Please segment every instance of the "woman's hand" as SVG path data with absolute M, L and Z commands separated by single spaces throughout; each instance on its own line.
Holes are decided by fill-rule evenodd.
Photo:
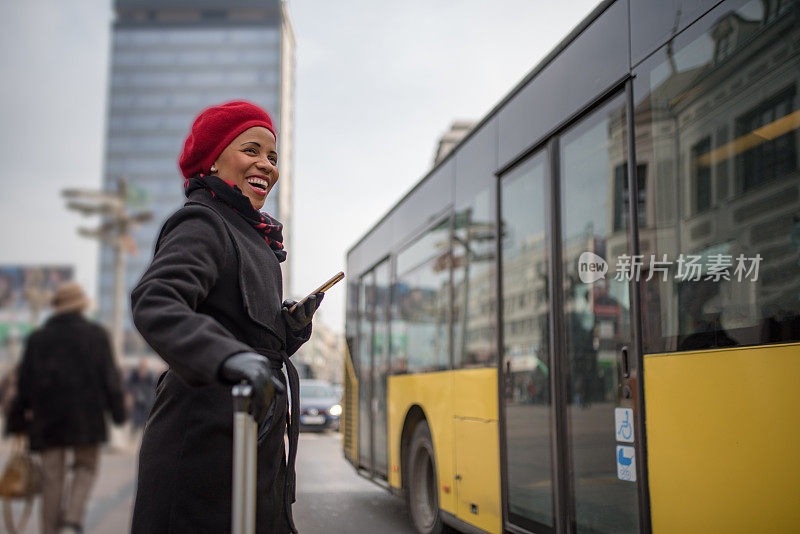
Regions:
M 293 312 L 289 312 L 290 308 L 297 303 L 293 300 L 285 300 L 282 305 L 282 309 L 285 320 L 290 329 L 294 331 L 300 331 L 306 328 L 312 321 L 313 315 L 323 300 L 324 293 L 318 293 L 310 296 L 302 305 L 296 307 Z
M 219 369 L 219 376 L 224 383 L 235 384 L 245 381 L 253 388 L 253 392 L 249 411 L 258 423 L 263 421 L 276 392 L 285 393 L 285 388 L 283 384 L 273 373 L 268 359 L 261 355 L 250 352 L 236 353 L 224 360 Z

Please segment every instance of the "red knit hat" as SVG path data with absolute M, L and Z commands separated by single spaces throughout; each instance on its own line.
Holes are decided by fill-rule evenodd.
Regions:
M 266 128 L 277 138 L 271 119 L 266 112 L 254 104 L 244 101 L 234 101 L 224 104 L 208 108 L 201 113 L 194 122 L 188 136 L 185 141 L 184 148 L 179 160 L 179 166 L 185 178 L 189 178 L 199 173 L 207 174 L 214 162 L 223 151 L 236 137 L 249 128 L 256 126 L 262 126 Z

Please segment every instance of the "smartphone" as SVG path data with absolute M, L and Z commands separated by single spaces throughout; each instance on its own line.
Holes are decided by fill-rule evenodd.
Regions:
M 309 297 L 318 293 L 323 293 L 329 289 L 334 285 L 343 279 L 345 276 L 344 272 L 339 272 L 300 301 L 296 303 L 289 309 L 289 313 L 291 313 L 300 305 L 306 302 Z

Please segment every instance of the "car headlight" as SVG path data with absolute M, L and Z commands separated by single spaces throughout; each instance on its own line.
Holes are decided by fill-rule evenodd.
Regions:
M 335 404 L 330 408 L 329 413 L 334 416 L 340 416 L 342 412 L 342 408 L 340 404 Z

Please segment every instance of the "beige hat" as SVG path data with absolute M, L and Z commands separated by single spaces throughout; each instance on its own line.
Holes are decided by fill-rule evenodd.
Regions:
M 83 290 L 79 284 L 75 282 L 67 282 L 62 284 L 57 288 L 53 298 L 52 303 L 55 313 L 62 313 L 82 311 L 88 307 L 89 301 Z

